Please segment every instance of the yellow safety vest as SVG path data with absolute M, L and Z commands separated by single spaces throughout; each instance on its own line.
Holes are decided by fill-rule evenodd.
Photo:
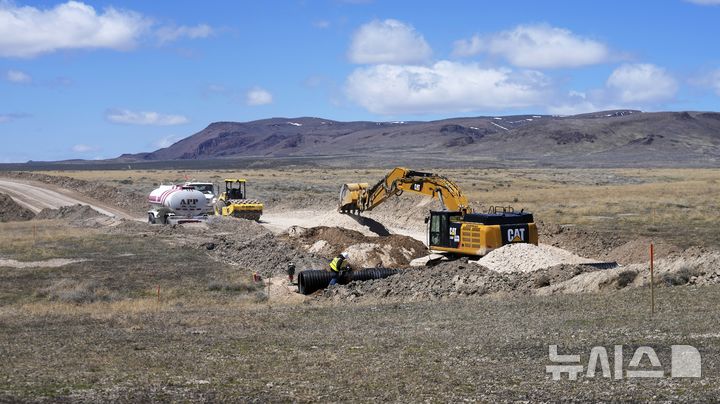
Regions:
M 344 263 L 344 257 L 340 256 L 338 256 L 331 261 L 329 265 L 332 270 L 336 272 L 338 272 L 341 270 Z

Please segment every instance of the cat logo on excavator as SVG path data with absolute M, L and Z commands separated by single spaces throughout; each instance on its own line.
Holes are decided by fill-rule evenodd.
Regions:
M 512 228 L 507 230 L 507 239 L 512 243 L 520 242 L 524 242 L 525 240 L 525 229 L 523 228 L 518 228 L 512 229 Z

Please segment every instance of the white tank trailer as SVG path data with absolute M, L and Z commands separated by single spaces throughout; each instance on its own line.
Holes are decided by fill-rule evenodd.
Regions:
M 207 203 L 205 195 L 200 191 L 191 186 L 175 185 L 161 185 L 150 193 L 148 197 L 148 201 L 151 207 L 148 213 L 148 222 L 152 224 L 179 224 L 205 221 L 208 219 L 207 212 Z

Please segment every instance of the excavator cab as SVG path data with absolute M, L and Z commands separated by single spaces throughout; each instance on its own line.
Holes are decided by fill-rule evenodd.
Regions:
M 245 199 L 246 193 L 246 179 L 225 179 L 225 189 L 226 199 L 230 200 L 235 199 Z
M 456 211 L 430 211 L 428 235 L 428 246 L 432 246 L 448 248 L 457 248 L 460 240 L 460 233 L 462 214 Z

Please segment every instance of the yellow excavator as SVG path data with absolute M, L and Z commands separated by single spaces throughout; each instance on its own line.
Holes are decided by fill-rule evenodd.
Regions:
M 432 250 L 462 255 L 480 256 L 504 245 L 512 243 L 527 243 L 538 244 L 538 232 L 531 213 L 522 211 L 516 212 L 510 207 L 493 207 L 486 213 L 474 213 L 460 189 L 455 183 L 444 176 L 397 167 L 392 170 L 380 181 L 370 188 L 368 183 L 349 183 L 342 186 L 340 194 L 339 212 L 356 215 L 371 210 L 393 196 L 398 196 L 406 192 L 430 196 L 439 200 L 442 210 L 430 211 L 426 221 L 428 225 L 428 247 Z
M 263 205 L 260 201 L 253 199 L 247 199 L 246 186 L 246 180 L 238 178 L 224 179 L 225 189 L 219 196 L 214 206 L 215 215 L 230 216 L 252 220 L 259 221 L 263 211 Z

